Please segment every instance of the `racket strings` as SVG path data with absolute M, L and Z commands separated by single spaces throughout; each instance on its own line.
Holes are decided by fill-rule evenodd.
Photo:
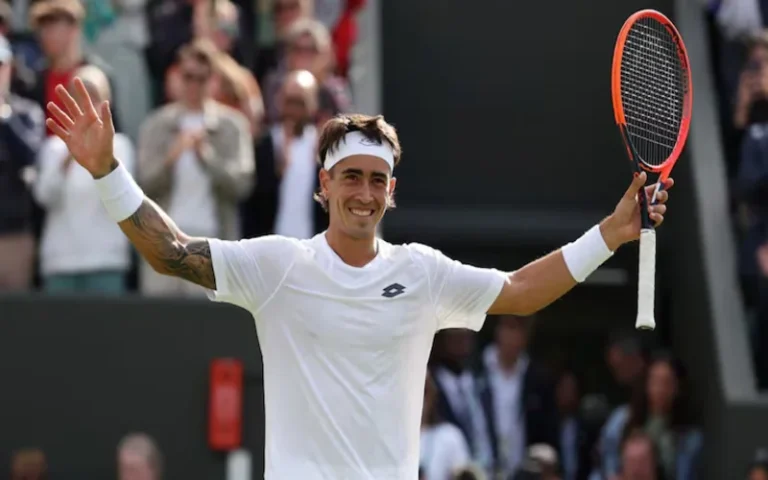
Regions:
M 682 65 L 677 43 L 665 26 L 654 18 L 644 18 L 637 21 L 630 30 L 624 45 L 621 66 L 621 94 L 628 135 L 641 161 L 651 166 L 659 166 L 669 158 L 676 145 L 683 117 L 684 101 L 687 85 L 686 71 Z

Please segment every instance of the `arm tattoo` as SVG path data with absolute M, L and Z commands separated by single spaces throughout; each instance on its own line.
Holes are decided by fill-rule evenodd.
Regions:
M 131 216 L 119 224 L 121 228 L 139 252 L 158 272 L 187 280 L 207 288 L 215 290 L 216 285 L 208 239 L 186 237 L 163 211 L 149 199 L 145 199 L 139 209 Z

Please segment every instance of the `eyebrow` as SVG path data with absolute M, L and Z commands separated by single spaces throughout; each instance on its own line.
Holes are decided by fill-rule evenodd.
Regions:
M 342 171 L 342 174 L 354 174 L 363 176 L 364 172 L 360 169 L 349 168 Z M 371 177 L 387 179 L 388 175 L 385 173 L 379 171 L 375 171 L 371 173 Z

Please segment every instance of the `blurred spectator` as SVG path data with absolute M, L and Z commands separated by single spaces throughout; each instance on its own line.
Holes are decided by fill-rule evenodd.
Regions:
M 45 131 L 44 123 L 45 119 L 42 109 L 33 102 L 22 98 L 10 92 L 12 52 L 9 44 L 5 37 L 0 36 L 0 291 L 24 290 L 30 287 L 32 282 L 35 245 L 33 231 L 33 209 L 28 174 L 34 166 L 36 155 L 44 137 Z
M 107 2 L 100 0 L 89 0 L 92 2 L 110 5 L 101 17 L 98 29 L 89 43 L 90 49 L 104 59 L 108 59 L 113 72 L 114 88 L 114 101 L 120 113 L 120 123 L 123 133 L 136 142 L 141 123 L 152 107 L 152 84 L 145 53 L 149 40 L 145 11 L 148 0 L 111 0 Z
M 11 467 L 10 480 L 46 480 L 48 477 L 48 468 L 45 455 L 40 449 L 23 449 L 13 453 L 11 459 Z
M 143 433 L 135 433 L 125 436 L 119 443 L 117 449 L 117 460 L 118 480 L 161 480 L 163 476 L 163 460 L 162 455 L 155 441 L 149 436 Z
M 251 67 L 254 58 L 247 56 L 255 51 L 255 38 L 247 32 L 241 32 L 241 12 L 239 7 L 230 0 L 203 0 L 210 5 L 200 10 L 194 21 L 194 36 L 198 39 L 204 38 L 212 41 L 221 51 L 231 55 L 239 63 L 247 67 Z M 241 0 L 241 4 L 248 3 Z
M 560 376 L 556 389 L 556 401 L 559 413 L 560 423 L 560 441 L 559 446 L 563 475 L 563 480 L 587 480 L 591 467 L 591 452 L 594 441 L 593 434 L 589 429 L 580 412 L 581 394 L 578 381 L 575 374 L 570 371 L 566 371 Z
M 526 461 L 531 462 L 536 464 L 539 471 L 541 480 L 560 480 L 559 472 L 559 461 L 557 452 L 552 446 L 544 444 L 537 444 L 529 447 L 527 451 Z
M 646 434 L 641 432 L 636 432 L 628 436 L 629 437 L 623 442 L 621 453 L 621 472 L 619 478 L 621 480 L 661 480 L 675 477 L 666 477 L 662 468 L 657 459 L 656 449 L 654 445 L 653 439 Z
M 327 227 L 327 216 L 320 205 L 313 200 L 313 194 L 319 187 L 318 179 L 319 163 L 317 159 L 318 128 L 313 124 L 318 101 L 318 86 L 312 74 L 306 71 L 296 71 L 287 76 L 278 100 L 281 104 L 281 121 L 268 130 L 257 147 L 256 154 L 258 181 L 252 194 L 243 205 L 243 223 L 247 237 L 254 237 L 273 233 L 298 238 L 310 238 Z
M 280 58 L 277 66 L 268 74 L 263 83 L 266 105 L 266 122 L 274 122 L 279 116 L 279 112 L 277 100 L 278 94 L 287 72 L 298 70 L 308 70 L 316 77 L 321 88 L 321 105 L 319 122 L 323 123 L 338 113 L 343 113 L 348 111 L 351 105 L 349 89 L 346 81 L 333 73 L 333 56 L 331 39 L 326 28 L 318 21 L 310 19 L 302 19 L 295 22 L 286 33 L 285 41 L 286 49 L 284 57 Z
M 702 435 L 692 422 L 690 407 L 687 401 L 686 376 L 683 366 L 677 359 L 665 354 L 657 354 L 650 363 L 645 381 L 638 388 L 629 407 L 621 407 L 605 427 L 601 448 L 602 471 L 606 478 L 611 478 L 619 473 L 621 443 L 623 438 L 636 431 L 643 431 L 652 439 L 658 452 L 658 460 L 664 471 L 666 477 L 678 480 L 690 480 L 698 478 L 699 458 L 702 446 Z
M 215 49 L 206 42 L 199 41 L 187 46 L 181 51 L 180 70 L 183 85 L 182 100 L 168 105 L 150 115 L 142 126 L 139 144 L 139 177 L 146 194 L 161 205 L 184 232 L 192 236 L 214 237 L 233 240 L 242 238 L 237 203 L 251 191 L 254 175 L 254 154 L 248 121 L 242 114 L 209 98 L 210 82 L 213 73 Z M 142 292 L 152 295 L 169 295 L 200 296 L 204 290 L 183 280 L 158 274 L 144 262 L 140 272 Z
M 768 480 L 768 462 L 764 461 L 757 461 L 752 464 L 749 469 L 747 475 L 747 480 Z
M 615 391 L 611 392 L 610 399 L 614 406 L 625 404 L 629 401 L 634 387 L 644 374 L 646 366 L 646 357 L 644 345 L 639 337 L 635 332 L 625 331 L 618 331 L 611 335 L 606 348 L 606 360 L 617 387 Z
M 165 96 L 165 84 L 169 68 L 176 62 L 180 49 L 194 39 L 196 19 L 206 17 L 210 13 L 211 4 L 209 0 L 148 0 L 146 8 L 146 14 L 149 33 L 149 44 L 146 52 L 149 69 L 154 83 L 154 105 L 158 106 L 169 101 L 176 101 Z
M 459 469 L 451 478 L 451 480 L 485 480 L 488 478 L 485 472 L 481 468 L 476 465 L 470 465 Z
M 454 479 L 454 473 L 470 464 L 470 453 L 462 432 L 456 426 L 442 420 L 439 415 L 436 404 L 437 398 L 437 388 L 432 377 L 428 374 L 426 380 L 422 416 L 420 446 L 420 464 L 423 480 L 450 480 Z
M 40 252 L 41 271 L 44 291 L 51 293 L 98 293 L 119 294 L 125 291 L 126 273 L 130 266 L 130 253 L 128 240 L 103 208 L 90 174 L 73 160 L 65 144 L 59 137 L 52 135 L 47 138 L 38 155 L 39 174 L 34 190 L 36 200 L 47 210 L 42 236 Z M 82 79 L 96 105 L 111 99 L 108 78 L 96 66 L 85 66 L 76 71 L 75 75 Z M 135 163 L 133 145 L 125 135 L 117 133 L 114 140 L 114 154 L 131 173 L 134 169 Z M 73 85 L 71 81 L 69 87 L 74 97 Z
M 488 423 L 493 455 L 493 470 L 505 476 L 515 471 L 524 459 L 529 445 L 542 444 L 559 447 L 560 435 L 553 383 L 542 367 L 532 360 L 527 353 L 529 334 L 532 319 L 507 315 L 498 318 L 495 327 L 495 341 L 482 353 L 482 367 L 478 376 L 478 383 L 482 408 Z
M 255 71 L 257 80 L 262 83 L 268 72 L 276 68 L 284 54 L 285 44 L 285 37 L 290 27 L 298 20 L 302 18 L 312 18 L 314 10 L 314 4 L 313 0 L 271 0 L 271 15 L 275 38 L 274 44 L 270 46 L 263 46 L 259 50 Z
M 82 23 L 85 13 L 80 0 L 46 0 L 35 3 L 30 11 L 30 21 L 39 38 L 40 46 L 45 57 L 44 64 L 32 66 L 36 76 L 31 84 L 24 85 L 18 93 L 37 102 L 44 110 L 47 103 L 52 102 L 63 108 L 63 104 L 55 93 L 56 86 L 69 84 L 73 77 L 73 73 L 80 67 L 91 64 L 95 65 L 110 76 L 111 68 L 96 56 L 83 54 L 82 41 Z M 117 128 L 121 127 L 119 108 L 112 108 Z
M 260 88 L 251 72 L 240 65 L 229 55 L 224 52 L 216 56 L 214 75 L 211 82 L 211 96 L 217 101 L 225 105 L 240 111 L 247 117 L 251 125 L 251 134 L 256 139 L 260 137 L 264 119 L 264 104 Z
M 475 333 L 465 329 L 446 329 L 439 331 L 435 338 L 433 353 L 433 373 L 438 391 L 437 409 L 440 417 L 458 427 L 462 432 L 472 454 L 473 460 L 489 471 L 493 467 L 494 449 L 488 419 L 480 398 L 480 388 L 470 363 L 475 346 Z
M 325 23 L 327 27 L 332 33 L 332 37 L 335 55 L 334 70 L 336 74 L 347 79 L 351 66 L 352 54 L 353 48 L 357 40 L 357 15 L 364 5 L 366 0 L 339 0 L 343 5 L 343 9 L 339 17 L 333 25 Z M 332 2 L 336 2 L 337 0 L 322 0 L 322 3 Z

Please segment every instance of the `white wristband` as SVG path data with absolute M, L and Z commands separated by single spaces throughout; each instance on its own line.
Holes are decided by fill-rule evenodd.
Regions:
M 567 266 L 574 279 L 578 282 L 582 282 L 602 264 L 612 256 L 614 252 L 609 249 L 602 236 L 599 225 L 596 225 L 575 241 L 564 246 L 561 250 Z
M 145 197 L 143 192 L 130 174 L 121 163 L 117 168 L 106 176 L 94 181 L 103 205 L 112 219 L 117 222 L 121 222 L 136 212 L 143 202 Z

